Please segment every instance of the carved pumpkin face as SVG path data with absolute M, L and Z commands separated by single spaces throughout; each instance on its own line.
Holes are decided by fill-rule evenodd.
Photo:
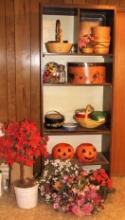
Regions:
M 74 155 L 74 149 L 70 144 L 64 143 L 60 143 L 56 145 L 55 145 L 52 150 L 52 155 L 54 159 L 64 159 L 62 160 L 68 159 L 72 159 Z
M 97 156 L 97 151 L 95 147 L 96 146 L 91 145 L 93 144 L 87 143 L 83 143 L 79 145 L 76 150 L 76 155 L 79 160 L 85 162 L 91 162 L 95 160 Z

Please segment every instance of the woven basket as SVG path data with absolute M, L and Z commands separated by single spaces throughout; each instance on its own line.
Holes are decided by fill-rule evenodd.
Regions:
M 92 119 L 88 118 L 81 118 L 74 116 L 74 118 L 81 127 L 90 128 L 95 128 L 99 126 L 104 124 L 105 122 L 105 120 L 96 121 Z
M 92 54 L 93 52 L 93 47 L 85 47 L 81 49 L 81 52 L 89 54 Z
M 109 54 L 109 47 L 94 47 L 94 53 L 97 54 Z
M 95 38 L 98 37 L 96 38 L 101 38 L 105 39 L 110 38 L 110 34 L 111 28 L 108 26 L 97 26 L 92 28 L 92 32 Z
M 45 44 L 47 51 L 47 52 L 52 53 L 62 53 L 66 54 L 69 53 L 72 47 L 72 44 L 71 43 L 63 42 L 48 42 Z

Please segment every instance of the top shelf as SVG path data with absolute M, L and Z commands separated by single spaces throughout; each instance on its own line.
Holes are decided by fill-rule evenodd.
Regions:
M 85 6 L 85 7 L 67 5 L 67 6 L 61 5 L 63 6 L 45 5 L 41 9 L 41 36 L 42 40 L 41 49 L 43 57 L 48 56 L 53 56 L 57 55 L 60 56 L 64 55 L 68 57 L 75 56 L 80 57 L 80 56 L 84 57 L 93 56 L 111 57 L 114 52 L 114 42 L 113 44 L 114 36 L 114 25 L 115 7 L 97 7 L 93 6 L 89 7 Z M 48 47 L 47 43 L 52 43 L 52 42 L 56 43 L 57 42 L 68 42 L 73 45 L 72 53 L 67 54 L 56 53 L 46 53 L 47 51 L 52 52 L 55 45 L 50 50 L 50 46 Z M 102 33 L 98 36 L 96 31 L 91 30 L 96 26 L 106 26 L 110 29 L 110 33 L 106 32 Z M 93 54 L 88 54 L 85 50 L 81 50 L 87 47 L 93 48 Z M 82 54 L 78 51 L 83 51 L 86 52 Z M 59 50 L 63 51 L 59 46 L 58 52 Z M 86 42 L 82 42 L 82 40 L 85 41 Z M 74 51 L 77 53 L 73 53 Z M 107 33 L 107 35 L 104 34 Z
M 70 7 L 69 7 L 65 5 L 59 6 L 61 5 L 57 6 L 59 5 L 53 5 L 55 6 L 48 4 L 50 5 L 44 5 L 44 6 L 42 10 L 43 14 L 50 15 L 60 15 L 77 16 L 79 13 L 79 11 L 82 15 L 83 11 L 85 13 L 95 13 L 96 15 L 97 11 L 105 15 L 107 15 L 107 14 L 112 12 L 112 10 L 115 10 L 115 7 L 110 6 L 110 7 L 108 6 L 104 6 L 106 5 L 102 6 L 103 5 L 99 6 L 99 5 L 95 7 L 95 5 L 88 6 L 86 5 L 85 7 L 81 6 L 81 7 L 76 6 L 76 8 L 74 5 L 70 5 Z
M 90 56 L 95 57 L 93 56 L 98 57 L 111 58 L 112 59 L 113 58 L 113 54 L 92 54 L 78 53 L 65 53 L 67 54 L 63 53 L 43 53 L 43 57 L 48 56 L 80 56 L 85 57 L 83 56 L 88 57 Z

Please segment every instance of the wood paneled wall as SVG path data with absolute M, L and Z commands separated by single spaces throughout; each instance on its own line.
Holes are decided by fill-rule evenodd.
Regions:
M 26 0 L 19 1 L 21 0 L 16 0 L 15 3 L 14 7 L 15 19 L 15 52 L 16 72 L 16 100 L 17 116 L 17 120 L 20 120 L 24 118 L 30 118 L 31 106 L 31 81 L 30 83 L 31 77 L 30 67 L 31 65 L 31 60 L 30 55 L 31 57 L 30 48 L 31 44 L 30 29 L 30 0 Z
M 0 3 L 0 121 L 6 122 L 12 120 L 20 120 L 26 118 L 30 119 L 35 121 L 40 128 L 40 42 L 39 38 L 40 34 L 39 23 L 39 3 L 62 4 L 97 4 L 116 5 L 118 9 L 125 7 L 125 1 L 123 0 L 80 0 L 37 0 L 1 0 Z M 119 129 L 121 126 L 121 122 L 122 118 L 120 116 L 119 120 L 117 124 L 118 130 L 114 136 L 114 144 L 117 138 L 116 144 L 113 150 L 113 154 L 114 158 L 113 160 L 112 169 L 114 173 L 118 173 L 119 166 L 116 166 L 117 161 L 115 154 L 116 155 L 118 151 L 118 141 L 121 136 Z M 120 170 L 120 174 L 125 174 L 125 166 L 121 161 Z M 119 95 L 116 102 L 120 103 L 119 102 L 120 95 Z M 123 106 L 122 114 L 125 110 L 125 107 Z M 121 132 L 125 133 L 124 128 Z M 120 66 L 120 58 L 118 63 Z M 114 92 L 122 92 L 117 90 Z M 124 67 L 124 61 L 123 63 L 123 69 Z M 124 168 L 122 173 L 122 167 Z M 119 37 L 118 40 L 122 39 Z M 124 40 L 120 41 L 123 43 Z M 121 32 L 120 31 L 119 35 L 120 36 Z M 122 45 L 121 48 L 122 51 Z
M 6 1 L 2 0 L 1 2 L 0 13 L 0 62 L 0 121 L 8 121 L 8 119 L 14 120 L 16 117 L 16 101 L 15 96 L 16 98 L 15 81 L 15 51 L 14 46 L 15 48 L 14 25 L 14 8 L 13 1 Z

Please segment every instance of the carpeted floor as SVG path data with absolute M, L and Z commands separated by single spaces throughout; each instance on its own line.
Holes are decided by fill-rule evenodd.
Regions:
M 21 209 L 17 207 L 14 195 L 13 193 L 4 193 L 0 199 L 0 220 L 82 220 L 80 219 L 89 220 L 125 220 L 125 177 L 114 177 L 113 180 L 113 184 L 116 190 L 116 192 L 110 195 L 106 201 L 105 206 L 106 207 L 97 214 L 92 216 L 82 217 L 77 217 L 73 215 L 69 214 L 62 213 L 55 211 L 49 206 L 40 201 L 37 207 L 33 209 L 27 210 Z

